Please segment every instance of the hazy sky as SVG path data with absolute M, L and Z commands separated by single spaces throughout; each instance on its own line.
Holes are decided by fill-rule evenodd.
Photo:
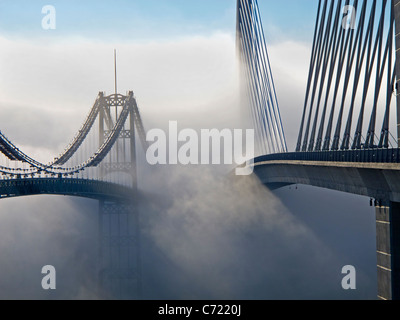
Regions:
M 46 143 L 34 146 L 42 148 L 46 145 L 53 150 L 30 150 L 41 157 L 49 157 L 54 152 L 53 148 L 61 149 L 66 141 L 57 140 L 58 134 L 40 136 L 46 116 L 54 119 L 53 111 L 67 119 L 73 117 L 82 119 L 73 127 L 46 121 L 53 130 L 67 130 L 66 135 L 72 138 L 99 91 L 113 91 L 113 48 L 118 50 L 118 83 L 120 92 L 134 90 L 144 115 L 166 113 L 166 119 L 182 117 L 182 111 L 207 113 L 210 109 L 223 112 L 226 108 L 225 116 L 231 117 L 236 113 L 224 103 L 229 99 L 235 104 L 236 67 L 235 46 L 236 0 L 201 0 L 99 1 L 54 1 L 50 3 L 56 10 L 56 30 L 43 30 L 41 25 L 43 1 L 16 1 L 0 1 L 0 41 L 3 49 L 0 53 L 0 66 L 3 76 L 0 80 L 0 102 L 3 112 L 31 112 L 37 119 L 39 140 L 45 139 Z M 301 112 L 317 5 L 316 1 L 287 1 L 284 6 L 275 1 L 264 0 L 259 2 L 269 48 L 281 111 L 289 147 L 293 147 L 299 125 L 297 120 Z M 12 123 L 4 123 L 3 130 L 26 148 L 31 148 L 15 130 Z M 149 115 L 146 121 L 151 121 L 153 117 Z
M 99 91 L 113 91 L 113 48 L 118 50 L 118 91 L 134 90 L 146 129 L 166 126 L 169 120 L 178 120 L 181 125 L 196 128 L 235 126 L 240 120 L 235 49 L 236 0 L 166 0 L 64 1 L 0 0 L 0 130 L 23 150 L 39 160 L 48 161 L 64 148 L 80 127 Z M 192 298 L 319 299 L 374 298 L 376 289 L 373 212 L 366 199 L 308 187 L 287 188 L 274 195 L 254 181 L 244 184 L 225 185 L 206 168 L 181 169 L 168 167 L 157 170 L 144 166 L 139 169 L 140 187 L 159 193 L 169 201 L 160 207 L 153 203 L 143 218 L 143 255 L 145 296 L 151 298 Z M 95 256 L 93 252 L 97 204 L 90 201 L 52 197 L 29 197 L 25 199 L 2 200 L 0 204 L 0 269 L 0 298 L 82 298 L 93 297 Z M 259 0 L 288 146 L 293 150 L 302 111 L 317 5 L 317 0 Z M 60 289 L 52 294 L 45 293 L 36 285 L 41 281 L 40 266 L 54 263 L 60 278 Z M 355 264 L 359 275 L 359 290 L 345 293 L 340 286 L 341 266 Z M 56 7 L 56 30 L 41 29 L 42 7 L 48 4 Z M 317 191 L 322 201 L 314 202 Z

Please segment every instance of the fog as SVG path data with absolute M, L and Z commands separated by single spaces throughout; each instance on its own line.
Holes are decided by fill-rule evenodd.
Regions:
M 177 168 L 164 173 L 171 178 L 166 183 L 159 185 L 164 194 L 170 201 L 168 205 L 143 218 L 143 237 L 149 240 L 150 247 L 161 259 L 161 267 L 156 269 L 156 275 L 146 272 L 143 282 L 149 281 L 150 287 L 145 285 L 145 297 L 155 298 L 248 299 L 375 299 L 375 294 L 374 229 L 374 214 L 367 215 L 369 203 L 352 199 L 341 194 L 335 194 L 301 186 L 279 191 L 276 195 L 264 187 L 256 180 L 249 177 L 231 180 L 214 174 L 213 170 L 201 167 L 193 168 Z M 358 271 L 358 291 L 346 292 L 341 287 L 341 268 L 348 264 L 354 264 Z M 154 261 L 157 257 L 144 253 L 145 270 L 153 270 L 152 266 L 160 264 Z M 322 203 L 312 197 L 317 195 L 327 201 Z M 362 207 L 366 211 L 361 215 L 357 213 Z
M 154 196 L 151 202 L 142 203 L 140 213 L 141 227 L 142 299 L 374 299 L 376 294 L 376 270 L 373 210 L 368 207 L 368 201 L 343 194 L 302 186 L 287 188 L 273 193 L 261 185 L 256 178 L 244 177 L 231 180 L 208 167 L 160 167 L 151 171 L 148 183 Z M 21 199 L 1 200 L 0 252 L 2 273 L 0 279 L 1 299 L 97 299 L 103 297 L 98 292 L 98 233 L 97 205 L 95 201 L 58 197 L 41 196 Z M 341 268 L 349 263 L 357 269 L 357 290 L 347 292 L 341 288 Z M 57 290 L 46 291 L 41 288 L 41 267 L 49 264 L 55 266 L 57 273 Z
M 139 162 L 139 189 L 155 194 L 152 201 L 142 204 L 140 216 L 142 245 L 143 299 L 376 299 L 376 273 L 374 216 L 367 199 L 304 186 L 295 186 L 272 193 L 253 178 L 230 179 L 226 176 L 231 168 L 207 166 L 171 166 L 149 167 L 141 149 L 138 154 Z M 62 43 L 49 44 L 0 38 L 0 64 L 5 76 L 0 79 L 0 129 L 21 149 L 41 161 L 48 161 L 67 144 L 79 128 L 99 91 L 113 91 L 112 55 L 114 46 L 118 48 L 119 64 L 119 91 L 133 90 L 137 97 L 146 129 L 167 127 L 169 121 L 178 121 L 180 128 L 233 128 L 241 125 L 242 115 L 239 108 L 234 37 L 216 32 L 213 36 L 180 39 L 172 41 L 134 44 L 93 42 L 80 39 L 69 39 Z M 97 202 L 90 200 L 62 197 L 41 196 L 0 200 L 0 299 L 97 299 L 98 235 Z M 308 46 L 302 43 L 287 42 L 274 44 L 269 49 L 289 149 L 293 149 L 301 114 L 309 52 Z M 341 288 L 341 268 L 349 263 L 357 268 L 357 291 L 346 291 Z M 41 287 L 41 266 L 53 264 L 57 271 L 57 290 L 45 292 Z M 284 55 L 288 50 L 297 51 L 296 55 Z

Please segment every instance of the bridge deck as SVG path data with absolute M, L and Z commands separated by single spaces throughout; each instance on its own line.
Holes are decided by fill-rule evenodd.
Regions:
M 131 201 L 136 195 L 134 189 L 129 187 L 108 182 L 74 178 L 25 178 L 23 179 L 14 179 L 0 180 L 0 199 L 14 197 L 44 194 L 53 195 L 60 195 L 82 197 L 100 200 L 121 201 Z
M 270 155 L 257 158 L 254 163 L 254 172 L 260 179 L 265 184 L 274 188 L 292 184 L 302 184 L 325 188 L 360 195 L 371 197 L 378 200 L 383 199 L 396 202 L 400 202 L 400 165 L 398 155 L 399 149 L 393 149 L 387 158 L 388 162 L 378 162 L 368 161 L 366 157 L 364 162 L 360 161 L 363 158 L 358 158 L 358 162 L 346 161 L 356 153 L 351 151 L 325 153 L 310 153 L 306 155 L 301 153 Z M 372 150 L 369 156 L 373 159 L 378 159 L 379 150 Z M 315 160 L 305 160 L 306 156 L 312 159 L 321 159 L 325 157 L 330 157 L 331 161 Z M 334 161 L 335 158 L 340 161 Z
M 310 161 L 337 162 L 362 163 L 400 163 L 400 148 L 385 148 L 381 149 L 375 148 L 377 149 L 344 150 L 332 151 L 301 152 L 292 152 L 266 155 L 257 157 L 254 162 L 257 163 L 265 161 L 278 160 L 287 160 Z

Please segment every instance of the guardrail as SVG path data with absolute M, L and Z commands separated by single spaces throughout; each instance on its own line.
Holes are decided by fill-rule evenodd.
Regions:
M 334 162 L 343 162 L 366 163 L 400 163 L 400 148 L 395 148 L 391 149 L 372 149 L 350 150 L 327 151 L 309 152 L 294 152 L 274 154 L 261 156 L 254 159 L 255 163 L 267 161 L 279 161 L 283 160 L 296 161 L 311 161 Z

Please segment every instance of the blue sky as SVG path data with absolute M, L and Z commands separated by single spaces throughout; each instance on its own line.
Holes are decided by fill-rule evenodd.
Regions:
M 111 1 L 79 0 L 0 0 L 0 33 L 7 36 L 38 37 L 78 36 L 101 39 L 124 39 L 138 41 L 167 39 L 185 36 L 198 35 L 205 35 L 219 31 L 231 33 L 235 33 L 235 20 L 236 0 L 117 0 Z M 262 15 L 267 36 L 272 41 L 287 38 L 303 41 L 311 41 L 317 6 L 317 0 L 288 0 L 284 1 L 266 0 L 259 0 L 259 4 Z M 41 10 L 44 5 L 53 5 L 57 12 L 57 29 L 45 32 L 41 27 L 41 21 L 43 17 Z

